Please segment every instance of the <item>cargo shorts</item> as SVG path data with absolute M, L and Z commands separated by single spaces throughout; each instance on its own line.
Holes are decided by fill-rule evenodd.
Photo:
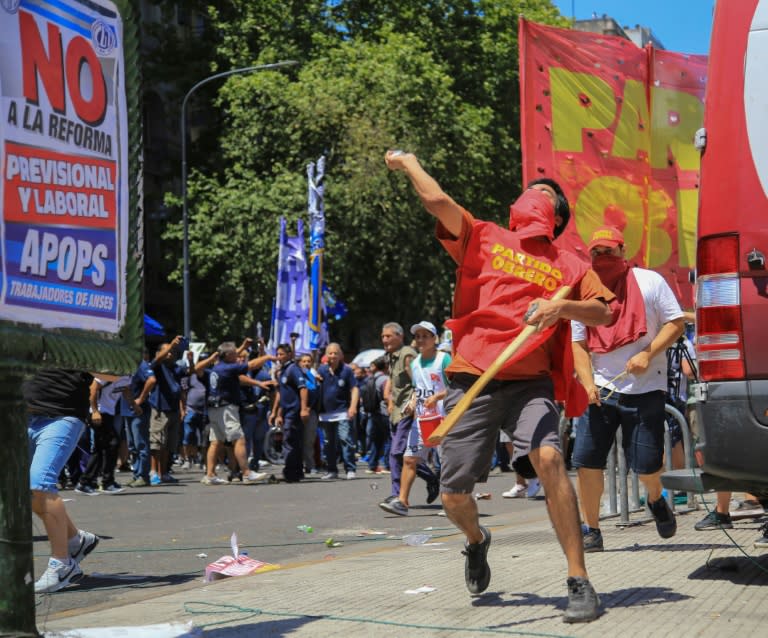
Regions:
M 514 449 L 513 460 L 541 447 L 552 447 L 561 452 L 558 430 L 559 422 L 559 411 L 555 402 L 552 381 L 548 376 L 537 379 L 516 381 L 491 381 L 470 406 L 440 444 L 441 472 L 441 493 L 471 493 L 476 482 L 486 482 L 500 429 L 505 431 L 512 441 Z M 455 374 L 450 383 L 444 404 L 447 414 L 451 411 L 476 379 L 475 375 Z

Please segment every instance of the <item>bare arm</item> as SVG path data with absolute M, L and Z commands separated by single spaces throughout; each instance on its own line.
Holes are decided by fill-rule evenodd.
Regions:
M 154 375 L 149 377 L 148 377 L 140 394 L 135 400 L 137 405 L 141 405 L 146 402 L 152 390 L 158 381 Z
M 181 335 L 177 335 L 171 343 L 165 344 L 158 350 L 152 364 L 156 364 L 163 360 L 171 350 L 179 345 L 182 339 Z
M 532 302 L 529 309 L 536 303 L 536 310 L 527 320 L 528 325 L 537 325 L 537 329 L 541 330 L 550 326 L 559 320 L 576 320 L 588 326 L 596 326 L 608 324 L 612 318 L 612 314 L 607 304 L 599 298 L 578 301 L 566 299 L 560 300 L 548 300 L 541 298 Z
M 595 386 L 590 354 L 588 350 L 586 341 L 577 341 L 572 343 L 574 359 L 574 366 L 578 379 L 581 383 L 587 392 L 590 404 L 600 404 L 598 387 Z
M 253 339 L 249 338 L 245 338 L 240 346 L 238 347 L 237 352 L 238 356 L 242 355 L 253 343 Z
M 205 369 L 206 368 L 217 361 L 219 357 L 219 353 L 215 351 L 212 355 L 205 359 L 201 359 L 194 367 L 194 372 L 199 378 Z
M 628 373 L 637 375 L 645 373 L 650 365 L 650 361 L 660 354 L 666 352 L 667 348 L 673 344 L 684 331 L 684 318 L 680 317 L 664 324 L 659 332 L 647 348 L 631 357 L 627 362 L 626 369 Z
M 357 413 L 357 407 L 359 403 L 359 389 L 356 385 L 351 388 L 351 398 L 350 405 L 347 412 L 348 416 L 350 419 L 354 418 Z
M 458 236 L 461 232 L 463 209 L 449 196 L 444 192 L 436 181 L 422 168 L 414 154 L 395 151 L 388 151 L 385 156 L 385 162 L 390 170 L 404 172 L 408 177 L 427 211 L 439 220 L 444 227 L 454 236 Z
M 96 425 L 100 424 L 102 420 L 101 414 L 98 409 L 98 402 L 101 386 L 95 378 L 90 386 L 89 397 L 91 412 L 91 422 Z
M 255 358 L 248 361 L 248 369 L 252 370 L 260 368 L 268 361 L 277 361 L 276 356 L 267 354 Z

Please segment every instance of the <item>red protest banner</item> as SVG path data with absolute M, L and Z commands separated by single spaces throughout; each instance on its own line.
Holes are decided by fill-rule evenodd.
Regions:
M 633 264 L 656 270 L 663 274 L 685 307 L 692 306 L 692 290 L 687 276 L 694 263 L 699 157 L 693 143 L 696 130 L 702 126 L 707 58 L 639 47 L 622 38 L 544 26 L 520 19 L 521 122 L 524 182 L 547 175 L 560 182 L 571 204 L 574 221 L 557 241 L 586 257 L 585 243 L 597 227 L 607 224 L 615 225 L 624 233 L 627 257 Z

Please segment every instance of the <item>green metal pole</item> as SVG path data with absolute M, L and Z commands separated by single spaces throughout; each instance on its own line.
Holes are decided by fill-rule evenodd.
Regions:
M 0 366 L 0 418 L 3 424 L 3 443 L 0 447 L 0 637 L 39 637 L 35 620 L 35 610 L 31 503 L 30 499 L 28 446 L 25 413 L 21 392 L 23 376 L 20 372 Z

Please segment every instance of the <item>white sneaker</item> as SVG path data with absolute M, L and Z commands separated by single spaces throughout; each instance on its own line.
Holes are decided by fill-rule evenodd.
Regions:
M 541 489 L 541 484 L 539 478 L 532 478 L 528 483 L 527 494 L 527 498 L 532 499 L 536 498 L 539 493 Z
M 189 460 L 185 460 L 182 465 L 181 468 L 184 470 L 190 470 L 191 468 L 191 463 Z
M 524 498 L 527 489 L 527 486 L 519 484 L 515 484 L 512 489 L 502 493 L 502 498 Z
M 211 477 L 205 476 L 201 479 L 201 484 L 211 486 L 220 485 L 226 485 L 230 484 L 227 481 L 216 476 Z
M 347 480 L 351 480 L 356 479 L 356 472 L 354 471 L 348 471 L 346 474 L 346 478 Z
M 338 474 L 333 472 L 329 472 L 321 476 L 321 480 L 333 480 L 338 478 Z
M 77 535 L 68 541 L 68 551 L 72 560 L 79 564 L 99 543 L 99 538 L 94 534 L 81 530 L 79 530 Z
M 264 481 L 269 475 L 264 472 L 259 472 L 251 471 L 246 475 L 244 475 L 242 480 L 244 484 L 250 484 Z
M 77 580 L 84 574 L 76 561 L 71 560 L 67 563 L 51 557 L 49 560 L 47 569 L 39 579 L 35 582 L 34 589 L 35 593 L 48 593 L 57 591 L 68 586 Z

